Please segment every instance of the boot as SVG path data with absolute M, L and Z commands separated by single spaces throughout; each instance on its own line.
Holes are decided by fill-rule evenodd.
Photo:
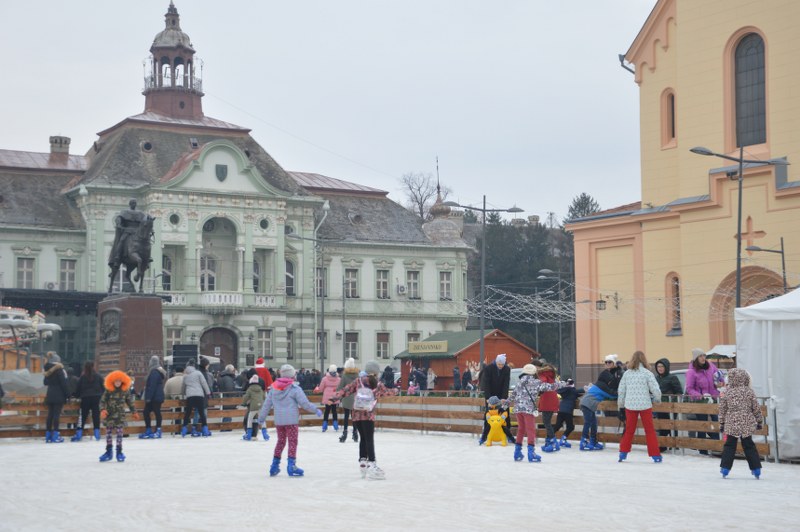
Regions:
M 366 477 L 369 480 L 385 480 L 385 472 L 380 468 L 379 468 L 375 462 L 368 462 Z
M 761 472 L 761 468 L 759 468 L 752 470 L 751 473 L 756 479 L 756 480 L 760 479 Z
M 730 471 L 730 469 L 726 468 L 722 468 L 721 467 L 720 472 L 722 475 L 723 479 L 728 477 L 727 476 L 729 475 Z
M 125 456 L 122 451 L 122 447 L 121 445 L 116 447 L 116 458 L 118 462 L 124 462 L 126 457 Z
M 342 444 L 343 443 L 347 440 L 348 431 L 345 428 L 339 440 Z
M 50 431 L 46 431 L 45 438 L 45 443 L 51 443 L 52 432 Z
M 535 446 L 533 445 L 528 445 L 528 461 L 531 462 L 541 462 L 541 456 L 535 453 Z
M 353 431 L 352 440 L 355 442 L 359 442 L 358 431 L 354 429 Z
M 516 444 L 515 447 L 514 456 L 514 460 L 517 461 L 523 461 L 522 444 Z
M 559 440 L 555 437 L 552 438 L 552 443 L 554 447 L 554 451 L 556 451 L 556 452 L 560 450 L 560 444 Z
M 327 421 L 323 421 L 322 426 L 322 432 L 326 432 L 328 427 L 328 423 Z
M 571 448 L 571 444 L 567 439 L 565 435 L 562 435 L 562 436 L 559 442 L 561 447 L 570 448 Z
M 661 455 L 657 455 L 651 457 L 654 463 L 662 463 L 662 457 Z
M 289 457 L 287 461 L 288 462 L 287 469 L 287 474 L 290 476 L 304 476 L 304 471 L 296 466 L 296 458 Z
M 589 440 L 585 439 L 581 439 L 579 446 L 580 451 L 590 451 L 592 450 L 591 445 Z
M 152 438 L 152 433 L 150 428 L 148 427 L 145 432 L 139 435 L 139 439 L 148 439 Z
M 556 449 L 553 442 L 553 439 L 549 438 L 546 438 L 544 446 L 541 448 L 543 452 L 550 453 L 555 451 Z
M 162 431 L 161 427 L 157 427 L 155 432 L 153 436 L 153 438 L 157 439 L 161 439 L 162 437 Z
M 280 463 L 281 459 L 278 457 L 274 457 L 270 468 L 269 471 L 270 476 L 273 477 L 279 474 L 280 470 Z
M 99 428 L 95 428 L 94 431 L 94 437 L 96 441 L 99 441 L 101 436 L 101 432 Z
M 337 420 L 334 420 L 333 423 L 334 431 L 338 431 L 339 425 Z
M 208 437 L 212 436 L 212 434 L 209 430 L 207 425 L 205 425 L 202 427 L 202 431 L 201 435 L 204 437 Z
M 61 438 L 59 431 L 53 431 L 51 435 L 51 442 L 54 443 L 60 443 L 64 442 L 64 440 L 62 436 Z
M 599 442 L 594 439 L 591 439 L 589 443 L 591 447 L 590 450 L 603 450 L 604 448 L 604 444 Z
M 69 439 L 73 442 L 77 442 L 81 441 L 83 429 L 77 429 L 75 435 Z
M 359 467 L 362 479 L 366 477 L 368 465 L 368 462 L 366 458 L 360 458 L 359 461 Z
M 261 429 L 261 433 L 264 440 L 264 441 L 268 441 L 269 439 L 270 438 L 266 427 L 262 427 Z
M 188 431 L 188 428 L 185 424 L 181 429 L 181 437 L 185 437 L 186 436 Z
M 106 462 L 111 460 L 113 456 L 112 453 L 112 446 L 107 444 L 105 453 L 99 457 L 99 461 L 102 462 Z
M 191 437 L 200 437 L 201 435 L 201 433 L 197 431 L 195 426 L 193 424 L 191 431 Z
M 627 452 L 619 452 L 619 457 L 618 462 L 622 462 L 627 458 L 628 454 Z
M 246 431 L 247 432 L 243 435 L 242 439 L 246 441 L 248 441 L 252 440 L 252 437 L 253 429 L 251 428 Z

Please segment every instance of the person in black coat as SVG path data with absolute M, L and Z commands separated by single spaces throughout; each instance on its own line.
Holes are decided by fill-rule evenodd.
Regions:
M 387 365 L 384 370 L 381 377 L 381 381 L 385 387 L 391 389 L 395 387 L 394 372 L 392 367 Z
M 65 440 L 60 436 L 59 431 L 60 414 L 66 401 L 69 396 L 69 392 L 66 372 L 59 356 L 51 351 L 48 355 L 48 361 L 44 367 L 44 383 L 47 387 L 45 402 L 48 407 L 48 413 L 46 423 L 46 443 L 60 443 Z
M 670 402 L 678 399 L 674 396 L 683 395 L 684 391 L 677 376 L 670 374 L 670 361 L 666 358 L 662 358 L 657 361 L 655 365 L 655 375 L 662 394 L 662 402 Z M 654 412 L 655 419 L 670 419 L 670 414 L 665 412 Z M 657 431 L 659 436 L 670 436 L 670 431 L 665 429 L 661 429 Z M 661 452 L 667 451 L 667 447 L 660 447 Z
M 458 392 L 461 388 L 461 377 L 459 369 L 457 365 L 453 367 L 453 389 Z
M 140 434 L 139 439 L 161 438 L 162 434 L 162 420 L 161 407 L 165 399 L 164 388 L 166 380 L 166 372 L 161 365 L 158 355 L 153 355 L 150 359 L 148 367 L 149 372 L 146 381 L 142 396 L 145 403 L 143 415 L 146 429 L 144 433 Z M 155 415 L 156 427 L 154 432 L 151 429 L 150 413 Z
M 95 439 L 99 441 L 100 435 L 100 409 L 99 407 L 100 399 L 104 391 L 104 380 L 94 369 L 94 363 L 90 361 L 85 362 L 83 371 L 78 381 L 75 394 L 80 400 L 80 418 L 78 428 L 75 435 L 71 439 L 71 441 L 80 441 L 86 423 L 87 417 L 91 411 Z
M 503 400 L 508 398 L 510 382 L 510 369 L 506 364 L 506 354 L 499 354 L 493 362 L 485 367 L 480 373 L 480 386 L 486 402 L 486 408 L 485 413 L 489 411 L 488 399 L 493 396 Z M 484 445 L 491 426 L 486 422 L 484 414 L 484 425 L 482 434 L 478 445 Z M 506 423 L 503 429 L 507 437 L 509 443 L 515 443 L 515 439 L 510 430 L 510 423 Z M 504 404 L 498 410 L 501 415 L 509 408 Z

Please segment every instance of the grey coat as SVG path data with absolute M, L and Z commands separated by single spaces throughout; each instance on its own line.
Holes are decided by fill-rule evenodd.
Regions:
M 185 397 L 205 397 L 211 393 L 211 391 L 205 377 L 202 373 L 191 366 L 187 366 L 185 369 L 182 385 L 182 395 Z
M 342 389 L 355 380 L 358 376 L 358 369 L 350 370 L 346 368 L 342 374 L 341 380 L 337 388 L 337 391 Z M 354 405 L 354 395 L 350 395 L 341 399 L 341 403 L 342 407 L 347 409 L 352 410 Z
M 274 418 L 274 423 L 276 426 L 287 425 L 299 425 L 299 407 L 309 412 L 319 412 L 317 408 L 309 401 L 299 384 L 295 383 L 282 390 L 276 389 L 274 386 L 270 388 L 266 396 L 258 417 L 258 423 L 263 425 L 270 410 L 274 407 L 275 411 Z

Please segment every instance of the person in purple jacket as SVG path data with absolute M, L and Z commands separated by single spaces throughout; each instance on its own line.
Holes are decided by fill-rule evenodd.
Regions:
M 274 423 L 277 434 L 277 439 L 273 455 L 273 461 L 269 470 L 270 477 L 278 475 L 280 471 L 280 464 L 282 452 L 288 440 L 288 458 L 287 472 L 289 476 L 303 476 L 304 471 L 296 466 L 296 455 L 298 439 L 299 417 L 299 408 L 315 413 L 317 417 L 322 417 L 322 412 L 311 403 L 295 379 L 296 372 L 292 365 L 284 364 L 279 371 L 280 377 L 273 382 L 266 396 L 258 416 L 258 424 L 263 425 L 270 410 L 274 408 Z
M 707 360 L 705 352 L 699 348 L 692 349 L 692 361 L 687 369 L 685 394 L 695 401 L 701 401 L 714 402 L 719 398 L 719 393 L 715 379 L 715 375 L 718 370 L 714 364 Z M 719 434 L 715 432 L 697 432 L 697 438 L 702 439 L 719 439 Z M 696 414 L 695 419 L 701 421 L 709 421 L 709 414 Z M 711 421 L 718 421 L 718 415 L 711 415 Z M 710 453 L 706 450 L 700 450 L 700 454 L 705 455 Z

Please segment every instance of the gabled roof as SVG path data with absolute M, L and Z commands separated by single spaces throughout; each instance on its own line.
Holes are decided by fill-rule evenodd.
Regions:
M 406 350 L 394 356 L 394 359 L 430 359 L 453 358 L 470 347 L 480 342 L 480 330 L 467 330 L 456 332 L 437 332 L 422 341 L 447 341 L 447 352 L 437 353 L 410 353 Z M 536 350 L 525 345 L 506 333 L 498 329 L 484 330 L 484 338 L 501 336 L 519 345 L 521 349 L 528 351 L 535 356 L 539 356 Z
M 13 168 L 31 170 L 61 171 L 74 173 L 84 171 L 86 167 L 86 161 L 84 156 L 65 153 L 43 153 L 0 149 L 0 168 Z
M 309 191 L 314 193 L 321 192 L 339 192 L 351 194 L 357 194 L 361 193 L 370 194 L 385 196 L 389 193 L 386 191 L 334 178 L 316 173 L 296 172 L 288 172 L 295 180 L 299 184 Z

